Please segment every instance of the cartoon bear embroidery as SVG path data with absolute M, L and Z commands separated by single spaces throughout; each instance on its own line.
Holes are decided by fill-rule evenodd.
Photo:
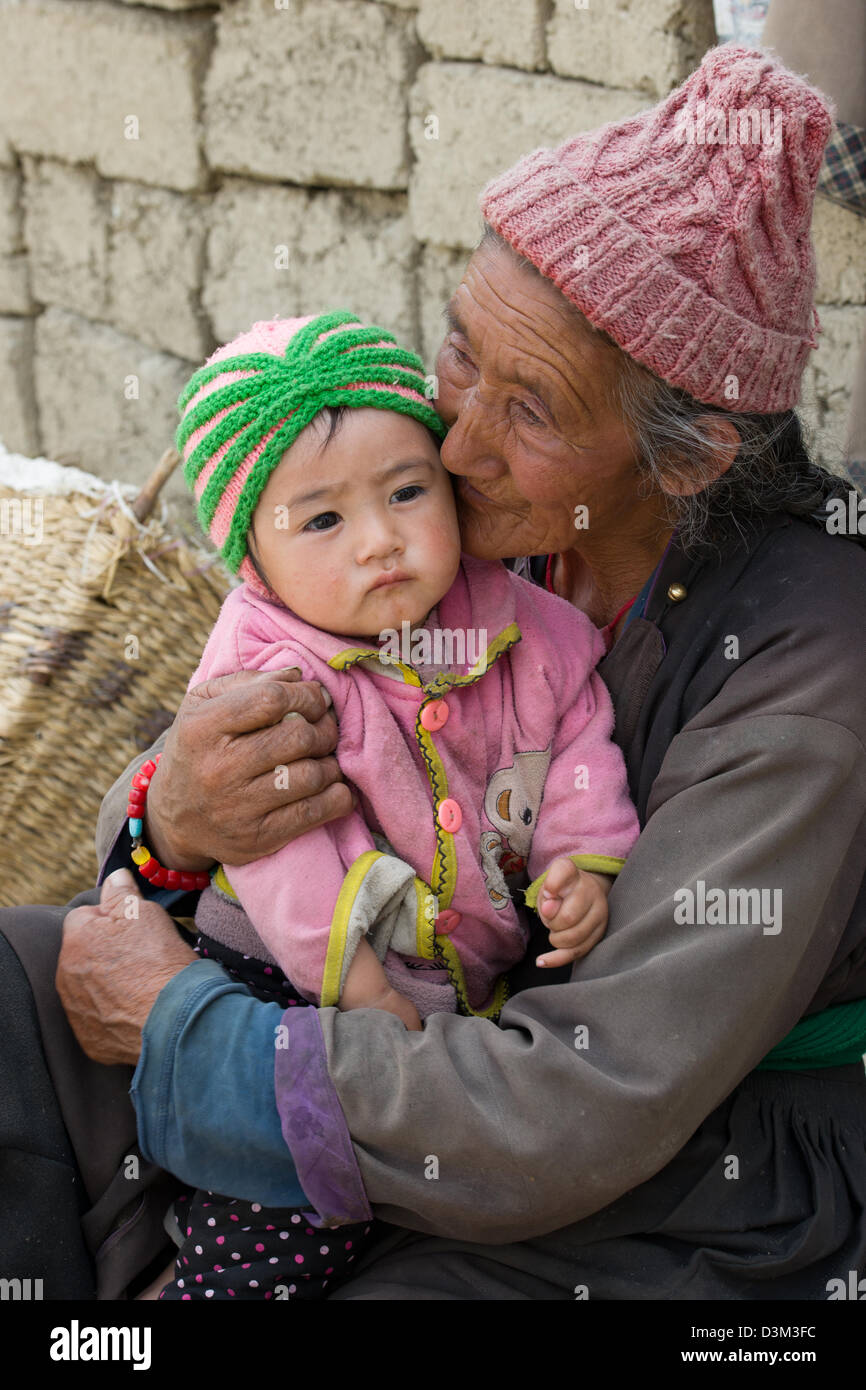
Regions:
M 551 754 L 549 747 L 546 751 L 516 753 L 512 766 L 496 770 L 488 784 L 484 799 L 484 811 L 490 823 L 497 829 L 493 832 L 486 831 L 481 835 L 480 855 L 490 901 L 497 910 L 504 908 L 511 899 L 505 877 L 525 869 L 531 846 L 533 831 L 540 807 Z

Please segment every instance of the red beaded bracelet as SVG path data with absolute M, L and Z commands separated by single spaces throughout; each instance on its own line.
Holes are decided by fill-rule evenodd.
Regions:
M 210 884 L 210 874 L 206 872 L 192 872 L 167 869 L 161 865 L 142 842 L 144 812 L 148 787 L 162 753 L 153 760 L 148 759 L 134 776 L 128 798 L 127 814 L 129 818 L 129 829 L 133 844 L 132 859 L 141 874 L 155 886 L 188 891 L 200 891 Z

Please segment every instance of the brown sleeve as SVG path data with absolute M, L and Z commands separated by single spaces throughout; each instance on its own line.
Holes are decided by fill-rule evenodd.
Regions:
M 571 983 L 528 990 L 508 1002 L 499 1028 L 485 1020 L 436 1014 L 421 1033 L 408 1033 L 397 1019 L 371 1011 L 320 1011 L 330 1074 L 343 1110 L 368 1197 L 378 1216 L 410 1228 L 484 1242 L 521 1240 L 560 1228 L 602 1208 L 667 1165 L 706 1117 L 802 1016 L 815 995 L 845 929 L 866 869 L 866 752 L 857 732 L 819 717 L 785 713 L 753 715 L 755 687 L 739 674 L 673 741 L 654 786 L 644 831 L 611 891 L 608 936 L 574 969 Z M 677 921 L 677 892 L 696 888 L 697 879 L 720 890 L 763 889 L 768 920 L 733 924 Z

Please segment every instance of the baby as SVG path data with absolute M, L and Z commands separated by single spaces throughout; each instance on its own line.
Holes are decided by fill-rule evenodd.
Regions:
M 606 926 L 609 886 L 640 832 L 620 753 L 613 741 L 610 697 L 594 668 L 605 649 L 602 637 L 585 615 L 495 563 L 461 555 L 453 492 L 437 446 L 446 429 L 426 397 L 422 363 L 380 327 L 364 327 L 347 311 L 258 324 L 213 355 L 185 388 L 177 440 L 203 525 L 231 570 L 244 580 L 227 598 L 190 685 L 236 670 L 297 668 L 328 691 L 339 725 L 339 767 L 358 795 L 358 809 L 252 864 L 218 866 L 197 907 L 198 946 L 262 997 L 290 1006 L 378 1007 L 416 1031 L 432 1014 L 460 1012 L 497 1019 L 506 997 L 505 973 L 524 956 L 530 932 L 511 890 L 522 881 L 526 904 L 539 909 L 554 948 L 543 963 L 560 966 L 582 956 Z M 199 1192 L 178 1209 L 182 1250 L 163 1298 L 318 1297 L 348 1270 L 370 1228 L 323 1231 L 317 1218 Z

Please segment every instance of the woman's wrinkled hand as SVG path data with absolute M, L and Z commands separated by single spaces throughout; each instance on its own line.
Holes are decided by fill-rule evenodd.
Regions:
M 101 1064 L 136 1064 L 140 1055 L 142 1031 L 155 1000 L 170 979 L 199 957 L 182 940 L 171 917 L 157 904 L 142 898 L 131 871 L 121 868 L 108 877 L 102 885 L 99 904 L 74 908 L 64 919 L 62 943 L 55 984 L 74 1033 L 85 1054 Z
M 144 842 L 160 862 L 174 869 L 203 870 L 215 861 L 238 865 L 269 855 L 307 831 L 352 812 L 353 797 L 332 754 L 337 742 L 337 723 L 329 707 L 331 698 L 319 683 L 303 681 L 297 669 L 280 672 L 241 671 L 206 681 L 187 693 L 169 732 L 159 764 L 148 791 Z

